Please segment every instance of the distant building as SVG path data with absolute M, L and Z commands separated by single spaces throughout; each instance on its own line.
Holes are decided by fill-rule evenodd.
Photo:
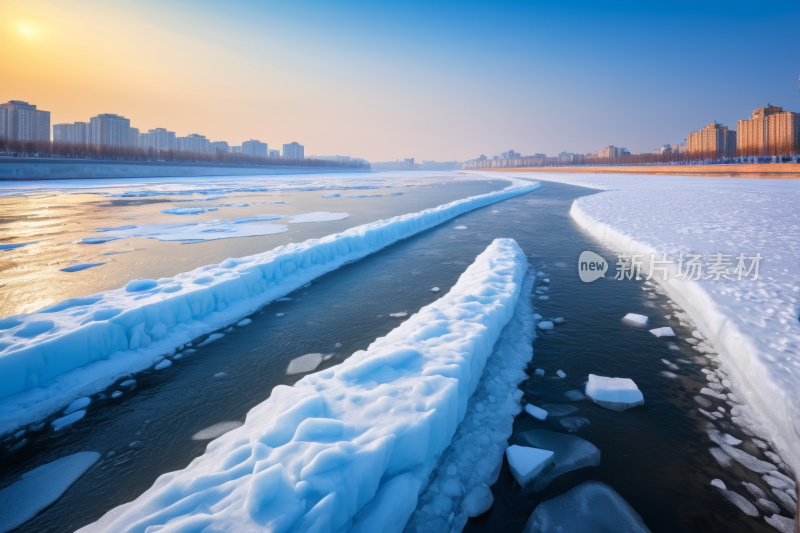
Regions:
M 261 157 L 267 157 L 268 153 L 268 145 L 257 140 L 251 140 L 242 143 L 241 149 L 243 153 L 254 156 Z
M 671 154 L 672 152 L 672 146 L 669 144 L 665 144 L 660 147 L 656 149 L 653 151 L 654 155 L 658 155 Z
M 296 141 L 291 143 L 283 145 L 283 158 L 296 159 L 304 159 L 304 146 L 299 144 Z
M 231 146 L 230 149 L 231 153 L 242 153 L 242 146 Z
M 593 156 L 600 158 L 613 158 L 622 157 L 631 154 L 626 148 L 621 148 L 610 145 L 608 147 L 593 154 Z
M 224 141 L 219 141 L 217 142 L 211 142 L 210 144 L 211 148 L 211 152 L 215 152 L 226 153 L 230 152 L 230 149 L 228 143 Z
M 273 158 L 280 158 L 280 150 L 268 150 L 268 157 Z
M 177 144 L 175 132 L 171 132 L 163 128 L 148 129 L 148 132 L 140 134 L 139 139 L 139 147 L 144 149 L 165 150 L 176 149 Z
M 197 134 L 191 134 L 187 136 L 176 138 L 177 150 L 203 153 L 204 152 L 211 152 L 211 143 L 205 136 Z
M 139 143 L 139 138 L 140 132 L 138 128 L 131 127 L 129 130 L 129 145 L 132 146 L 138 147 Z
M 71 144 L 83 144 L 91 142 L 91 128 L 90 123 L 82 122 L 76 122 L 71 124 L 67 123 L 53 125 L 53 141 L 56 142 Z
M 415 168 L 414 158 L 409 158 L 404 160 L 404 164 L 403 168 L 406 170 L 414 170 Z
M 800 152 L 800 114 L 789 111 L 785 111 L 780 107 L 770 105 L 754 110 L 750 119 L 737 121 L 738 134 L 736 143 L 738 155 L 743 156 L 788 155 L 794 155 Z
M 692 157 L 706 159 L 714 159 L 728 157 L 734 157 L 736 154 L 737 138 L 737 132 L 729 129 L 721 124 L 715 122 L 704 127 L 698 131 L 691 132 L 688 137 L 688 144 L 687 148 L 688 154 Z
M 91 128 L 90 143 L 99 146 L 128 146 L 130 142 L 130 120 L 119 115 L 106 113 L 107 114 L 100 114 L 90 119 Z
M 13 100 L 0 105 L 0 137 L 17 140 L 28 141 L 50 140 L 50 111 L 37 110 L 36 106 L 23 101 Z

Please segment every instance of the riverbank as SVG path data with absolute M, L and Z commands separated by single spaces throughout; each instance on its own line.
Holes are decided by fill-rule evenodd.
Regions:
M 607 166 L 603 167 L 591 166 L 543 167 L 508 168 L 473 169 L 482 172 L 535 172 L 558 173 L 627 174 L 670 175 L 716 177 L 741 177 L 763 179 L 800 179 L 800 164 L 744 164 L 742 165 L 685 165 L 663 166 Z
M 19 158 L 0 158 L 0 181 L 11 180 L 38 180 L 132 178 L 220 176 L 273 175 L 287 175 L 316 173 L 370 172 L 370 168 L 324 167 L 241 166 L 235 165 L 198 163 L 175 163 L 152 161 L 133 162 L 67 159 Z

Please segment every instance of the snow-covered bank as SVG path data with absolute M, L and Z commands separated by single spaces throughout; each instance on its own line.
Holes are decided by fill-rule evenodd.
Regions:
M 704 264 L 709 254 L 732 254 L 730 272 L 736 267 L 738 254 L 761 255 L 759 279 L 732 279 L 685 281 L 676 278 L 677 263 L 669 266 L 668 281 L 663 281 L 661 271 L 654 276 L 672 298 L 688 312 L 702 333 L 721 352 L 720 360 L 736 394 L 747 401 L 737 421 L 770 439 L 796 473 L 800 470 L 800 286 L 800 182 L 785 180 L 758 180 L 692 177 L 547 174 L 536 173 L 536 179 L 587 186 L 609 191 L 575 200 L 571 210 L 572 218 L 596 238 L 620 252 L 643 253 L 643 272 L 650 272 L 650 253 L 665 254 L 675 261 L 681 252 L 702 254 Z M 606 277 L 613 278 L 615 258 L 607 258 L 612 272 Z
M 165 475 L 136 500 L 113 510 L 81 532 L 182 531 L 207 529 L 233 531 L 401 531 L 416 505 L 418 492 L 425 485 L 442 452 L 447 449 L 504 326 L 514 314 L 527 266 L 526 257 L 512 239 L 497 239 L 475 260 L 448 294 L 423 309 L 387 335 L 339 365 L 301 379 L 294 387 L 277 386 L 268 400 L 249 411 L 245 424 L 210 443 L 205 454 L 192 462 L 185 470 Z
M 537 189 L 538 184 L 512 179 L 512 185 L 500 191 L 456 201 L 434 208 L 352 228 L 342 233 L 276 248 L 268 252 L 203 267 L 168 279 L 131 281 L 125 288 L 65 301 L 35 313 L 0 318 L 0 434 L 58 411 L 78 397 L 92 394 L 110 385 L 120 376 L 148 368 L 160 356 L 198 336 L 235 322 L 269 302 L 285 295 L 319 276 L 471 210 Z

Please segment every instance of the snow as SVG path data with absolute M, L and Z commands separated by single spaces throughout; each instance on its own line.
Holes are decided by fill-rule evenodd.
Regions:
M 543 421 L 547 418 L 548 414 L 547 411 L 544 410 L 531 404 L 525 405 L 525 411 L 534 418 L 538 420 Z
M 84 264 L 78 264 L 67 267 L 59 270 L 65 272 L 75 272 L 85 270 L 94 267 L 103 265 L 106 263 L 88 263 Z
M 182 470 L 165 475 L 135 500 L 115 509 L 80 531 L 86 533 L 102 531 L 125 532 L 181 527 L 235 531 L 307 531 L 324 526 L 330 530 L 376 531 L 390 524 L 399 531 L 415 509 L 420 489 L 428 480 L 464 418 L 498 338 L 515 313 L 527 267 L 525 256 L 513 240 L 497 239 L 469 266 L 449 293 L 425 307 L 363 351 L 357 351 L 341 364 L 301 378 L 293 387 L 276 385 L 269 398 L 249 411 L 244 425 L 209 443 L 205 453 Z M 511 353 L 517 372 L 505 378 L 515 386 L 525 377 Z M 517 413 L 520 399 L 509 390 L 508 401 Z M 516 334 L 530 344 L 530 337 Z
M 192 440 L 210 440 L 215 439 L 229 432 L 242 426 L 244 424 L 239 421 L 228 421 L 218 423 L 203 429 L 199 431 L 192 436 Z
M 662 328 L 651 329 L 650 332 L 657 337 L 670 337 L 675 336 L 675 334 L 671 327 L 660 327 Z
M 312 212 L 314 213 L 309 213 L 292 215 L 288 215 L 290 218 L 290 223 L 300 223 L 323 222 L 343 220 L 349 218 L 349 213 Z
M 576 199 L 570 212 L 575 221 L 598 240 L 620 252 L 644 254 L 643 274 L 650 272 L 650 254 L 668 254 L 674 261 L 681 252 L 733 254 L 734 267 L 738 253 L 762 254 L 758 281 L 730 279 L 685 281 L 676 278 L 677 263 L 670 265 L 668 280 L 663 282 L 659 271 L 654 278 L 670 297 L 691 316 L 701 337 L 719 350 L 721 363 L 746 407 L 741 419 L 745 426 L 774 443 L 777 451 L 795 471 L 800 471 L 800 449 L 795 442 L 800 432 L 800 312 L 800 208 L 800 184 L 795 180 L 653 176 L 536 173 L 533 178 L 582 185 L 607 191 Z
M 54 430 L 58 431 L 62 429 L 83 418 L 86 413 L 86 410 L 79 410 L 65 416 L 52 421 L 52 425 Z
M 554 452 L 552 459 L 554 463 L 554 468 L 538 478 L 531 488 L 537 492 L 545 489 L 556 476 L 581 468 L 600 465 L 601 456 L 600 450 L 589 442 L 576 436 L 539 429 L 519 433 L 512 438 L 513 442 L 532 447 L 550 450 Z
M 0 491 L 0 514 L 3 518 L 0 522 L 0 533 L 4 533 L 12 530 L 23 524 L 56 501 L 100 458 L 100 454 L 95 452 L 79 452 L 38 467 L 22 475 L 21 480 Z
M 554 329 L 554 325 L 552 322 L 548 321 L 541 321 L 543 322 L 539 322 L 538 327 L 543 330 L 550 330 Z
M 541 503 L 537 506 L 525 525 L 524 533 L 592 532 L 637 533 L 650 533 L 648 529 L 640 517 L 627 502 L 608 485 L 595 481 L 587 481 L 559 496 Z
M 242 327 L 248 325 L 253 321 L 247 317 L 236 324 L 237 326 Z
M 88 397 L 83 397 L 75 400 L 64 410 L 63 414 L 67 415 L 73 412 L 81 409 L 85 409 L 91 403 L 91 399 Z
M 608 409 L 621 412 L 627 409 L 642 405 L 644 404 L 643 396 L 636 385 L 631 379 L 623 378 L 614 378 L 598 376 L 590 373 L 586 386 L 585 394 L 590 400 L 599 405 Z
M 632 313 L 628 313 L 622 320 L 627 323 L 638 326 L 644 326 L 648 325 L 649 321 L 648 317 L 643 315 Z
M 506 455 L 511 472 L 515 479 L 523 488 L 532 483 L 536 477 L 554 466 L 553 459 L 554 451 L 545 450 L 526 446 L 512 445 L 506 449 Z
M 173 362 L 168 359 L 165 359 L 159 363 L 155 365 L 154 370 L 159 370 L 167 368 L 171 366 Z
M 310 372 L 316 369 L 323 360 L 323 354 L 319 353 L 310 353 L 292 360 L 289 364 L 286 373 L 290 375 L 301 373 Z

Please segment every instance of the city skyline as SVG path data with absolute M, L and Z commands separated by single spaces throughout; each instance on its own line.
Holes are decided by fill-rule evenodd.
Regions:
M 354 153 L 374 162 L 413 156 L 418 159 L 469 160 L 482 153 L 498 154 L 512 145 L 524 153 L 590 152 L 607 145 L 626 146 L 633 152 L 649 152 L 665 143 L 682 143 L 688 133 L 714 121 L 731 125 L 768 102 L 789 110 L 800 108 L 790 32 L 774 31 L 771 11 L 790 16 L 800 14 L 797 2 L 769 2 L 756 11 L 743 2 L 672 3 L 669 8 L 621 2 L 600 6 L 576 1 L 560 7 L 508 2 L 491 7 L 500 20 L 487 26 L 482 18 L 489 7 L 471 3 L 454 12 L 449 3 L 400 7 L 350 3 L 329 6 L 319 3 L 266 6 L 242 1 L 219 7 L 210 3 L 157 5 L 153 2 L 105 4 L 91 0 L 69 0 L 55 5 L 41 0 L 3 4 L 0 101 L 26 100 L 52 112 L 51 123 L 72 123 L 106 112 L 128 117 L 141 131 L 164 126 L 182 136 L 197 133 L 235 145 L 252 138 L 279 145 L 282 139 L 301 138 L 318 153 Z M 730 37 L 726 54 L 713 61 L 700 61 L 691 53 L 710 31 Z M 584 125 L 577 132 L 566 119 L 578 117 Z

